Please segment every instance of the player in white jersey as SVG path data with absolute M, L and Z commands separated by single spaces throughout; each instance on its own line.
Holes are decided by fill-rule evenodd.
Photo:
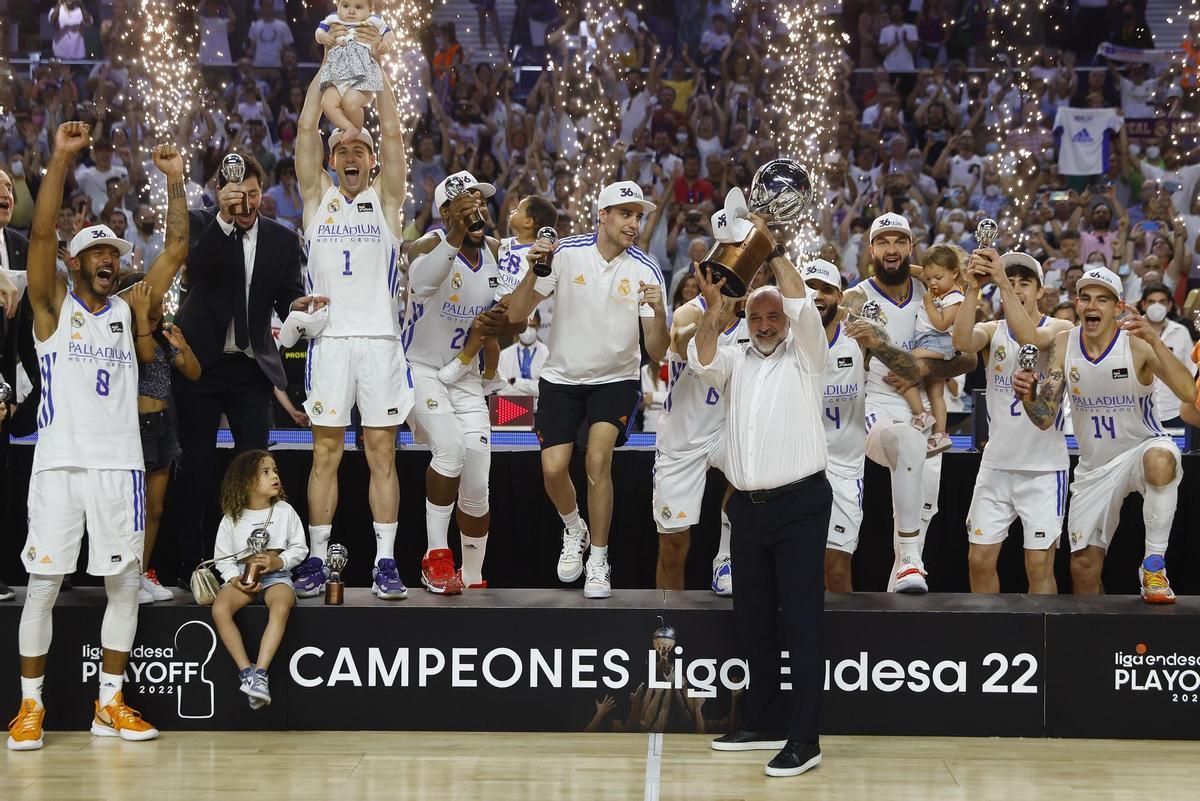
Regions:
M 684 566 L 690 545 L 691 526 L 698 524 L 709 466 L 723 470 L 725 405 L 720 394 L 703 381 L 687 363 L 687 346 L 693 337 L 707 307 L 704 297 L 698 296 L 676 310 L 672 319 L 671 344 L 667 354 L 669 370 L 669 392 L 658 423 L 653 481 L 652 513 L 659 535 L 658 563 L 656 569 L 656 588 L 682 590 L 684 586 Z M 732 596 L 732 568 L 730 552 L 731 527 L 724 507 L 732 491 L 727 487 L 722 502 L 720 538 L 714 559 L 710 587 L 717 595 Z M 718 339 L 721 346 L 750 342 L 743 310 L 731 305 Z M 765 262 L 751 281 L 748 292 L 773 281 L 773 272 Z
M 324 564 L 338 498 L 338 471 L 352 406 L 357 406 L 361 415 L 370 480 L 368 495 L 377 547 L 372 569 L 374 595 L 388 599 L 403 599 L 408 595 L 393 558 L 400 498 L 394 455 L 397 426 L 406 419 L 414 401 L 413 389 L 400 338 L 398 311 L 400 218 L 406 194 L 406 145 L 393 91 L 385 76 L 383 90 L 377 94 L 382 169 L 375 183 L 370 176 L 377 163 L 374 141 L 365 131 L 349 141 L 336 129 L 329 139 L 329 164 L 338 177 L 336 188 L 325 169 L 320 129 L 320 80 L 312 80 L 298 123 L 296 168 L 303 204 L 303 222 L 308 251 L 308 287 L 328 299 L 328 323 L 314 335 L 311 329 L 306 374 L 306 411 L 313 425 L 313 462 L 308 485 L 310 557 L 297 568 L 295 587 L 300 598 L 320 594 L 329 573 Z
M 10 726 L 7 746 L 14 751 L 42 748 L 42 683 L 51 640 L 51 613 L 64 577 L 75 570 L 86 526 L 89 544 L 88 573 L 103 577 L 108 600 L 101 629 L 100 689 L 91 726 L 91 734 L 134 740 L 154 739 L 159 732 L 123 701 L 122 680 L 136 632 L 146 507 L 144 469 L 137 409 L 138 375 L 131 310 L 125 299 L 117 294 L 119 261 L 132 247 L 102 224 L 83 229 L 74 236 L 67 249 L 71 287 L 55 272 L 58 238 L 56 227 L 66 173 L 76 155 L 91 142 L 87 124 L 69 121 L 58 127 L 51 157 L 37 197 L 28 255 L 28 295 L 34 317 L 33 332 L 42 376 L 38 419 L 39 429 L 28 495 L 28 536 L 20 558 L 30 576 L 18 634 L 22 703 Z M 166 176 L 168 193 L 166 244 L 146 275 L 154 303 L 158 303 L 185 259 L 188 248 L 188 224 L 183 161 L 172 145 L 160 145 L 152 153 L 156 167 Z
M 927 443 L 922 433 L 911 425 L 912 415 L 902 395 L 888 382 L 889 370 L 906 385 L 918 383 L 926 374 L 949 378 L 972 369 L 977 360 L 975 356 L 933 361 L 912 358 L 917 317 L 926 288 L 909 274 L 913 242 L 908 222 L 902 215 L 887 213 L 875 219 L 869 232 L 870 253 L 875 275 L 844 293 L 845 306 L 857 314 L 869 300 L 881 307 L 886 341 L 870 323 L 858 319 L 844 328 L 845 333 L 862 344 L 873 358 L 866 377 L 866 456 L 891 471 L 896 557 L 887 590 L 923 594 L 928 588 L 922 554 L 926 530 L 936 512 L 941 470 L 941 454 L 926 460 Z
M 1125 497 L 1132 492 L 1142 493 L 1146 551 L 1138 571 L 1142 598 L 1149 603 L 1174 603 L 1175 597 L 1166 575 L 1165 559 L 1182 473 L 1180 451 L 1160 427 L 1153 401 L 1154 379 L 1159 378 L 1185 405 L 1196 403 L 1197 391 L 1191 375 L 1145 319 L 1124 305 L 1120 278 L 1104 267 L 1087 271 L 1076 286 L 1081 325 L 1057 335 L 1049 357 L 1048 373 L 1034 399 L 1023 404 L 1034 425 L 1047 430 L 1054 425 L 1064 392 L 1068 392 L 1080 456 L 1071 487 L 1071 503 L 1068 524 L 1072 551 L 1071 572 L 1076 594 L 1098 594 L 1104 557 L 1116 528 Z M 1036 378 L 1032 371 L 1020 371 L 1013 379 L 1014 392 L 1029 392 Z
M 823 384 L 823 421 L 828 457 L 826 472 L 834 495 L 825 551 L 825 587 L 830 592 L 852 592 L 851 561 L 857 546 L 862 519 L 863 480 L 865 461 L 865 384 L 868 356 L 861 345 L 844 332 L 845 313 L 839 306 L 843 298 L 842 279 L 836 266 L 825 260 L 819 259 L 803 267 L 802 275 L 808 288 L 813 292 L 814 302 L 821 316 L 828 344 L 827 360 Z
M 465 587 L 486 588 L 482 573 L 489 527 L 490 422 L 481 375 L 476 370 L 462 370 L 448 383 L 439 378 L 439 369 L 454 361 L 473 330 L 490 337 L 523 329 L 525 325 L 511 326 L 502 311 L 492 309 L 500 282 L 500 269 L 496 259 L 499 242 L 484 234 L 488 213 L 484 200 L 496 192 L 492 185 L 477 181 L 466 171 L 446 177 L 435 190 L 433 199 L 449 229 L 431 232 L 416 242 L 410 251 L 409 286 L 404 341 L 412 371 L 417 400 L 412 425 L 416 439 L 430 446 L 432 458 L 426 473 L 426 516 L 427 548 L 421 563 L 421 582 L 432 593 L 454 595 Z M 454 554 L 448 545 L 448 526 L 457 501 L 463 560 L 462 572 L 455 568 Z M 447 190 L 461 182 L 463 189 L 452 198 Z
M 1060 412 L 1055 425 L 1043 432 L 1023 412 L 1021 401 L 1012 391 L 1012 380 L 1021 346 L 1029 343 L 1039 349 L 1038 373 L 1045 373 L 1046 359 L 1058 334 L 1073 327 L 1068 321 L 1043 316 L 1038 309 L 1043 275 L 1041 264 L 1029 254 L 1012 252 L 1001 255 L 991 248 L 975 251 L 967 267 L 965 301 L 953 328 L 955 348 L 964 353 L 984 353 L 989 438 L 982 457 L 967 521 L 971 591 L 995 594 L 1001 591 L 996 564 L 1010 525 L 1019 518 L 1022 524 L 1029 593 L 1055 594 L 1054 557 L 1060 540 L 1067 495 L 1069 463 Z M 992 280 L 999 290 L 1005 319 L 975 323 L 981 281 Z

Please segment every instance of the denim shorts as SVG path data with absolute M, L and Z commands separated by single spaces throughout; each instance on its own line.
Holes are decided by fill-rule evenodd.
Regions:
M 265 598 L 265 592 L 269 587 L 277 585 L 285 585 L 294 590 L 291 574 L 290 570 L 280 570 L 260 574 L 259 581 L 261 588 L 257 596 L 258 603 L 263 603 Z
M 181 452 L 176 429 L 176 424 L 171 411 L 169 409 L 157 412 L 139 414 L 139 425 L 146 473 L 151 473 L 170 468 L 172 464 L 179 459 Z
M 945 360 L 953 359 L 955 352 L 951 333 L 945 332 L 920 330 L 915 334 L 914 349 L 923 349 L 938 353 Z

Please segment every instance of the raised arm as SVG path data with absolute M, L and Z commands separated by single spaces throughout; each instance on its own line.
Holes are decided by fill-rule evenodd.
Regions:
M 188 255 L 189 220 L 184 180 L 184 165 L 182 157 L 173 144 L 158 145 L 153 152 L 154 165 L 166 176 L 167 184 L 168 205 L 166 219 L 165 246 L 147 272 L 145 280 L 151 287 L 151 304 L 156 303 L 169 288 Z
M 1144 317 L 1130 310 L 1130 316 L 1121 326 L 1129 333 L 1136 357 L 1139 351 L 1144 352 L 1145 363 L 1156 377 L 1166 384 L 1181 402 L 1186 405 L 1193 405 L 1197 398 L 1196 380 L 1188 368 L 1171 350 L 1158 335 Z
M 975 323 L 979 299 L 979 288 L 978 277 L 969 268 L 965 272 L 967 285 L 964 295 L 964 301 L 957 313 L 952 331 L 952 339 L 955 350 L 967 353 L 978 353 L 987 347 L 994 332 L 994 323 Z
M 380 140 L 379 148 L 382 164 L 379 175 L 381 202 L 395 238 L 402 238 L 401 218 L 407 191 L 407 148 L 393 88 L 385 73 L 382 91 L 377 93 L 376 105 L 380 129 Z
M 1035 397 L 1031 400 L 1023 401 L 1024 408 L 1031 421 L 1040 429 L 1046 430 L 1053 426 L 1058 416 L 1065 387 L 1065 376 L 1064 369 L 1068 332 L 1064 331 L 1058 334 L 1049 349 L 1047 374 L 1042 380 Z M 1036 378 L 1032 371 L 1020 370 L 1013 376 L 1013 391 L 1019 393 Z
M 320 101 L 321 91 L 319 72 L 310 84 L 297 124 L 297 134 L 295 150 L 295 163 L 297 178 L 303 204 L 303 223 L 306 229 L 313 216 L 319 211 L 318 206 L 321 198 L 332 183 L 324 169 L 324 148 L 320 132 L 321 108 Z

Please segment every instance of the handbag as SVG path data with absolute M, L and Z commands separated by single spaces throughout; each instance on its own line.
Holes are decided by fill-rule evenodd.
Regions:
M 234 554 L 218 556 L 201 562 L 193 572 L 190 582 L 190 586 L 196 603 L 202 606 L 210 606 L 214 603 L 220 588 L 218 581 L 212 570 L 218 562 L 232 559 L 236 561 L 254 554 L 253 550 L 248 547 Z M 266 529 L 271 521 L 273 514 L 274 503 L 269 510 L 267 520 L 261 528 Z

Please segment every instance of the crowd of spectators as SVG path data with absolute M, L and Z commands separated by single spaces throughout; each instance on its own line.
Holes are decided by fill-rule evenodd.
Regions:
M 890 210 L 908 216 L 920 249 L 947 241 L 971 250 L 976 220 L 990 216 L 1001 224 L 1000 249 L 1024 248 L 1046 265 L 1045 313 L 1068 314 L 1075 281 L 1088 263 L 1103 263 L 1122 275 L 1130 302 L 1141 301 L 1149 288 L 1165 287 L 1171 318 L 1192 325 L 1183 311 L 1190 290 L 1199 286 L 1200 164 L 1193 108 L 1200 23 L 1192 23 L 1182 64 L 1153 56 L 1129 63 L 1096 57 L 1101 41 L 1127 47 L 1151 47 L 1142 2 L 1052 2 L 1015 47 L 993 45 L 1004 34 L 984 3 L 967 0 L 915 0 L 907 5 L 848 0 L 823 4 L 847 37 L 828 100 L 829 136 L 821 163 L 808 165 L 828 186 L 817 217 L 825 257 L 839 265 L 849 285 L 870 276 L 864 233 L 874 215 Z M 670 301 L 678 305 L 697 292 L 688 269 L 712 244 L 710 216 L 732 186 L 747 188 L 757 167 L 779 153 L 775 133 L 787 111 L 772 102 L 780 69 L 781 22 L 774 3 L 719 0 L 625 0 L 604 20 L 583 20 L 569 1 L 519 0 L 511 30 L 502 30 L 489 9 L 455 22 L 429 25 L 419 33 L 420 52 L 401 61 L 417 87 L 405 235 L 409 242 L 442 223 L 431 201 L 434 186 L 448 174 L 463 168 L 500 189 L 489 201 L 495 236 L 506 236 L 508 214 L 525 195 L 541 194 L 556 204 L 562 234 L 588 229 L 594 220 L 583 195 L 598 180 L 635 179 L 660 207 L 646 222 L 640 242 L 670 277 Z M 41 60 L 9 67 L 0 86 L 3 167 L 13 179 L 12 229 L 26 229 L 54 128 L 65 119 L 92 122 L 95 142 L 71 179 L 59 222 L 63 241 L 88 224 L 103 221 L 135 245 L 124 271 L 141 270 L 163 246 L 148 151 L 158 141 L 135 81 L 140 21 L 129 0 L 66 0 L 20 8 L 9 19 L 21 52 L 41 51 Z M 268 174 L 261 212 L 298 230 L 302 212 L 293 159 L 297 116 L 321 52 L 312 32 L 330 9 L 320 2 L 202 0 L 178 26 L 198 30 L 200 98 L 194 117 L 177 123 L 173 138 L 193 143 L 188 189 L 191 206 L 213 206 L 218 162 L 233 147 L 253 154 Z M 610 28 L 603 50 L 590 56 L 596 79 L 541 67 L 547 59 L 570 66 L 570 53 L 588 47 L 597 22 Z M 597 137 L 594 105 L 612 102 L 612 132 Z M 1066 108 L 1086 110 L 1083 122 Z

